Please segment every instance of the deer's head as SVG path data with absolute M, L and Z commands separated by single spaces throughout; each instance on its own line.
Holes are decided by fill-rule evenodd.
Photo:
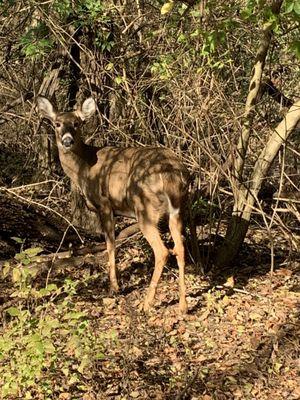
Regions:
M 91 97 L 87 98 L 75 111 L 63 112 L 57 112 L 55 108 L 47 98 L 42 96 L 37 96 L 37 103 L 38 109 L 42 116 L 47 118 L 52 121 L 55 129 L 57 145 L 65 152 L 70 151 L 79 143 L 81 142 L 81 127 L 84 121 L 91 117 L 96 112 L 96 105 L 95 100 Z

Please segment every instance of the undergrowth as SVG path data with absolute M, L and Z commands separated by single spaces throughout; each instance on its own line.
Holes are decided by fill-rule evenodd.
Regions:
M 109 331 L 105 334 L 98 335 L 93 332 L 88 313 L 84 309 L 80 310 L 74 301 L 76 295 L 79 282 L 66 278 L 61 286 L 51 283 L 39 288 L 35 288 L 33 283 L 37 270 L 31 267 L 41 249 L 37 248 L 31 248 L 23 251 L 16 255 L 17 266 L 6 263 L 2 271 L 3 277 L 11 276 L 14 291 L 11 295 L 13 305 L 5 309 L 0 340 L 0 397 L 4 399 L 48 399 L 59 398 L 60 394 L 72 386 L 72 392 L 81 398 L 81 394 L 87 391 L 85 383 L 91 378 L 90 374 L 94 363 L 104 358 L 106 347 L 117 341 L 114 331 Z M 84 279 L 80 284 L 85 284 Z

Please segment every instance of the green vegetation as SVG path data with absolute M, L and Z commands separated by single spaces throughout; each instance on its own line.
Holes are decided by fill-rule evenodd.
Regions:
M 118 341 L 113 330 L 101 335 L 94 332 L 88 313 L 84 309 L 79 310 L 75 303 L 78 285 L 85 285 L 86 281 L 74 281 L 67 277 L 59 287 L 54 283 L 38 288 L 33 283 L 38 270 L 32 267 L 35 257 L 43 249 L 37 248 L 29 248 L 16 255 L 15 259 L 20 263 L 14 267 L 6 263 L 1 273 L 7 278 L 10 274 L 13 284 L 11 295 L 14 305 L 5 309 L 3 326 L 1 330 L 0 347 L 0 395 L 2 399 L 21 397 L 25 399 L 51 399 L 56 398 L 70 386 L 79 397 L 89 389 L 84 380 L 89 381 L 92 368 L 95 363 L 105 357 L 106 346 L 113 346 Z

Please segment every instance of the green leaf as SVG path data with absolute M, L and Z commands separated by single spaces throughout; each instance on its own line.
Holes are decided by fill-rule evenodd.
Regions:
M 121 84 L 123 81 L 123 77 L 119 76 L 118 75 L 115 79 L 115 81 L 117 84 Z
M 86 355 L 84 355 L 79 366 L 78 367 L 78 371 L 82 374 L 83 374 L 85 369 L 90 365 L 90 361 L 88 356 Z
M 164 15 L 168 13 L 173 9 L 174 5 L 174 1 L 170 1 L 166 3 L 161 7 L 161 15 Z
M 42 288 L 37 292 L 39 297 L 42 297 L 50 295 L 53 292 L 57 292 L 59 290 L 56 284 L 49 284 L 47 287 L 43 288 Z
M 78 378 L 74 373 L 70 378 L 68 382 L 70 386 L 71 385 L 72 385 L 78 382 L 79 379 Z
M 197 29 L 193 31 L 190 35 L 190 37 L 196 37 L 200 36 L 201 32 L 200 29 L 197 28 Z
M 86 313 L 82 312 L 71 312 L 64 315 L 63 319 L 66 320 L 75 320 L 73 319 L 77 320 L 81 318 L 86 317 Z
M 300 1 L 298 0 L 296 0 L 294 3 L 294 8 L 293 8 L 295 13 L 298 15 L 300 15 Z
M 50 318 L 47 318 L 45 322 L 47 323 L 47 326 L 49 326 L 53 329 L 54 329 L 58 328 L 60 324 L 58 320 L 59 319 L 48 317 Z
M 31 262 L 32 261 L 28 258 L 24 258 L 22 261 L 22 264 L 25 265 L 29 265 Z
M 51 354 L 55 353 L 55 349 L 56 350 L 54 345 L 53 344 L 50 340 L 46 340 L 45 342 L 44 340 L 44 349 L 47 354 Z
M 11 267 L 9 263 L 7 262 L 5 262 L 1 272 L 2 272 L 3 277 L 6 278 L 8 275 L 10 271 Z
M 38 296 L 41 297 L 47 296 L 49 293 L 47 289 L 45 288 L 41 288 L 38 292 Z
M 19 268 L 14 268 L 12 274 L 12 280 L 14 283 L 19 282 L 20 282 L 20 281 L 22 277 L 22 276 L 21 272 Z
M 188 7 L 188 5 L 184 3 L 182 3 L 178 11 L 179 11 L 179 14 L 182 15 L 184 14 Z
M 283 364 L 278 362 L 277 361 L 274 365 L 274 370 L 278 375 L 280 372 L 281 367 L 282 369 Z
M 298 59 L 299 58 L 300 60 L 300 40 L 296 40 L 291 44 L 291 48 L 293 52 L 294 52 Z
M 59 13 L 61 17 L 67 17 L 71 14 L 72 10 L 71 1 L 69 0 L 56 0 L 53 5 L 55 10 Z
M 105 70 L 108 71 L 112 70 L 114 68 L 114 64 L 111 62 L 109 63 L 105 66 Z
M 34 348 L 38 354 L 42 355 L 44 352 L 44 346 L 42 342 L 40 341 L 36 341 L 34 344 Z
M 34 248 L 29 248 L 25 250 L 24 249 L 24 253 L 30 257 L 33 257 L 37 255 L 43 251 L 44 250 L 40 247 L 36 247 Z
M 33 335 L 29 337 L 28 346 L 26 347 L 30 350 L 32 350 L 36 353 L 40 355 L 43 355 L 44 351 L 44 345 L 41 336 L 38 334 L 33 334 Z
M 19 261 L 22 261 L 23 260 L 25 256 L 23 252 L 15 254 L 14 258 Z
M 56 291 L 58 288 L 56 284 L 49 284 L 47 287 L 48 291 L 51 292 L 52 291 Z
M 294 2 L 293 0 L 291 1 L 286 1 L 285 6 L 285 13 L 287 14 L 292 12 L 294 7 Z
M 12 237 L 10 238 L 16 242 L 17 243 L 22 244 L 26 241 L 25 240 L 18 237 Z
M 21 311 L 17 308 L 15 307 L 11 307 L 5 310 L 10 316 L 15 316 L 19 317 L 21 315 Z

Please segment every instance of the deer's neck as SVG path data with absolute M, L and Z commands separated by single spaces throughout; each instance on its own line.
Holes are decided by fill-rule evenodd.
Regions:
M 63 148 L 59 148 L 59 156 L 62 167 L 67 176 L 71 179 L 73 183 L 79 187 L 82 187 L 83 182 L 87 179 L 90 169 L 97 161 L 97 154 L 98 148 L 91 146 L 84 144 L 86 143 L 81 142 L 73 149 L 75 150 L 64 152 Z

